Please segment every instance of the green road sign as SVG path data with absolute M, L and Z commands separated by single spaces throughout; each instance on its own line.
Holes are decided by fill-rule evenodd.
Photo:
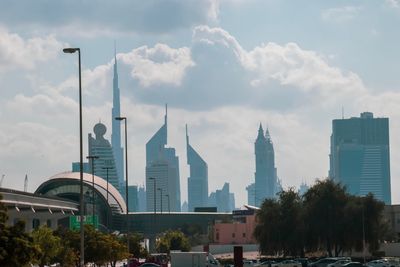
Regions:
M 98 216 L 96 215 L 85 215 L 87 216 L 83 216 L 84 222 L 83 220 L 84 224 L 88 224 L 93 225 L 97 230 L 99 225 L 98 220 Z M 76 216 L 71 216 L 69 217 L 69 221 L 70 229 L 73 230 L 79 230 L 80 228 L 80 215 L 74 215 Z

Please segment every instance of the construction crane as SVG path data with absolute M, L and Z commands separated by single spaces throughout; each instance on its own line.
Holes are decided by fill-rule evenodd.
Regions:
M 0 187 L 2 187 L 2 184 L 5 177 L 5 173 L 4 175 L 3 173 L 0 181 Z
M 24 183 L 24 192 L 27 192 L 28 182 L 28 177 L 26 173 Z

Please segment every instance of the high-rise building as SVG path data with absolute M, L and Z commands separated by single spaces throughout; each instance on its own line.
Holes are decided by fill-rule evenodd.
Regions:
M 274 152 L 273 144 L 268 129 L 266 131 L 265 135 L 261 124 L 260 124 L 257 138 L 255 142 L 255 164 L 256 168 L 255 177 L 255 206 L 260 206 L 262 202 L 265 198 L 276 198 L 275 194 L 277 189 L 277 171 L 275 167 L 275 163 Z
M 210 196 L 209 197 L 208 203 L 210 207 L 217 207 L 217 211 L 220 212 L 230 212 L 234 209 L 235 205 L 235 199 L 234 194 L 230 192 L 230 187 L 229 183 L 224 183 L 222 189 L 219 189 L 214 192 L 211 192 Z
M 138 187 L 134 185 L 129 185 L 128 187 L 129 203 L 128 207 L 130 212 L 137 212 L 138 210 Z
M 107 129 L 105 125 L 101 123 L 97 123 L 93 129 L 95 136 L 94 138 L 90 132 L 88 138 L 88 148 L 89 156 L 96 156 L 99 158 L 89 161 L 89 169 L 91 174 L 92 167 L 93 165 L 94 174 L 107 180 L 107 167 L 108 169 L 108 180 L 115 188 L 119 189 L 120 185 L 118 179 L 113 152 L 109 141 L 104 138 Z
M 72 162 L 72 172 L 80 172 L 80 162 Z M 83 172 L 86 173 L 91 173 L 90 167 L 88 162 L 83 162 Z
M 114 65 L 113 88 L 113 96 L 112 119 L 111 117 L 112 124 L 112 128 L 111 141 L 115 162 L 116 171 L 118 179 L 119 186 L 118 188 L 122 195 L 125 195 L 125 193 L 122 189 L 124 185 L 124 170 L 123 153 L 123 149 L 121 145 L 121 127 L 120 122 L 115 119 L 116 117 L 120 117 L 120 92 L 118 84 L 118 75 L 117 66 L 116 51 L 114 54 L 114 61 L 115 59 Z
M 189 142 L 188 130 L 186 125 L 186 139 L 187 159 L 187 163 L 190 167 L 190 177 L 188 177 L 188 209 L 191 213 L 197 207 L 206 207 L 208 204 L 208 168 L 207 164 L 197 152 L 193 148 Z
M 329 177 L 335 181 L 341 183 L 347 187 L 349 193 L 357 195 L 365 195 L 371 192 L 376 198 L 385 202 L 385 204 L 391 204 L 390 168 L 389 139 L 389 122 L 388 118 L 374 118 L 372 112 L 362 112 L 359 117 L 353 117 L 349 119 L 337 119 L 333 120 L 332 125 Z
M 138 212 L 145 212 L 147 210 L 146 207 L 146 192 L 144 186 L 140 186 L 138 189 Z
M 161 204 L 163 203 L 162 211 L 168 211 L 168 200 L 170 211 L 180 211 L 181 209 L 180 191 L 179 160 L 174 148 L 165 147 L 167 144 L 167 106 L 164 120 L 164 124 L 153 136 L 146 144 L 146 197 L 147 211 L 154 211 L 154 200 L 156 200 L 156 209 L 161 211 Z M 156 186 L 156 196 L 154 193 L 154 183 Z M 166 197 L 167 194 L 170 197 Z
M 247 201 L 248 205 L 255 206 L 255 185 L 256 184 L 252 183 L 246 187 L 248 199 Z

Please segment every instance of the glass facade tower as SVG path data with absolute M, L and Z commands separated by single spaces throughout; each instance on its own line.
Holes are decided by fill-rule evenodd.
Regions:
M 329 177 L 337 182 L 341 183 L 347 187 L 349 193 L 356 195 L 365 195 L 371 192 L 378 199 L 385 202 L 386 205 L 391 204 L 390 169 L 389 130 L 389 122 L 388 118 L 374 118 L 372 112 L 363 112 L 359 117 L 355 117 L 348 119 L 337 119 L 332 121 L 332 127 Z
M 186 137 L 187 159 L 187 163 L 190 167 L 190 177 L 188 177 L 188 211 L 192 212 L 197 207 L 204 207 L 208 206 L 208 168 L 207 164 L 197 152 L 193 148 L 189 142 L 188 130 L 186 125 Z

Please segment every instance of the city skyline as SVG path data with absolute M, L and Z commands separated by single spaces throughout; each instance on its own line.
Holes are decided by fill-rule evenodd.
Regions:
M 109 140 L 112 126 L 110 111 L 113 105 L 114 40 L 117 44 L 118 73 L 122 115 L 128 117 L 129 183 L 143 185 L 145 173 L 145 143 L 159 125 L 165 103 L 169 103 L 169 145 L 175 147 L 180 160 L 185 160 L 185 124 L 190 125 L 191 139 L 196 141 L 196 150 L 207 160 L 210 192 L 229 182 L 238 207 L 247 202 L 246 186 L 254 181 L 254 132 L 260 122 L 267 123 L 274 141 L 276 164 L 283 187 L 298 186 L 304 181 L 310 186 L 316 178 L 328 177 L 331 124 L 333 119 L 348 118 L 367 111 L 390 119 L 390 147 L 392 204 L 400 203 L 400 167 L 394 164 L 400 160 L 400 110 L 398 106 L 400 99 L 400 54 L 398 50 L 400 39 L 395 26 L 400 22 L 400 1 L 394 0 L 369 2 L 361 1 L 294 1 L 257 0 L 151 1 L 151 5 L 138 1 L 98 2 L 97 6 L 87 1 L 77 6 L 65 0 L 50 2 L 12 1 L 4 0 L 4 9 L 0 10 L 0 107 L 0 175 L 5 174 L 3 186 L 22 190 L 25 174 L 29 177 L 28 191 L 33 191 L 45 179 L 70 167 L 79 158 L 77 57 L 62 54 L 63 47 L 80 47 L 82 54 L 83 108 L 84 137 L 100 119 L 108 128 L 105 138 Z M 180 162 L 181 201 L 186 200 L 189 168 Z M 84 155 L 88 155 L 86 138 L 84 138 Z

